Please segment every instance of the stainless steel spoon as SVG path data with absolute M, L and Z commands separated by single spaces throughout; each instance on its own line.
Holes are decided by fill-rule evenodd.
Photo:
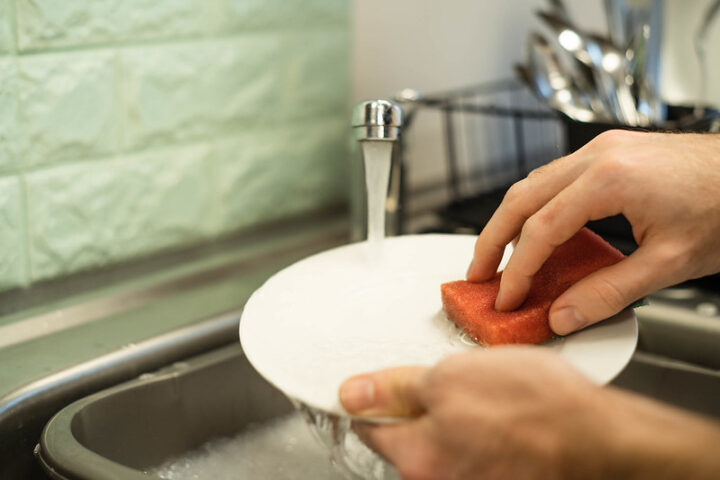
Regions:
M 706 53 L 707 39 L 710 28 L 715 18 L 720 10 L 720 0 L 714 0 L 704 13 L 701 22 L 694 39 L 694 45 L 696 56 L 700 70 L 700 75 L 699 96 L 694 111 L 694 116 L 697 118 L 704 116 L 704 105 L 707 100 L 707 72 Z
M 559 17 L 564 19 L 569 22 L 571 21 L 571 16 L 570 18 L 569 12 L 565 4 L 564 0 L 548 0 L 549 5 L 552 12 Z
M 583 104 L 582 98 L 575 88 L 563 69 L 555 54 L 546 39 L 538 33 L 532 33 L 528 40 L 528 68 L 516 67 L 516 70 L 523 80 L 531 86 L 541 98 L 545 99 L 550 106 L 577 121 L 588 122 L 607 121 L 608 119 L 594 112 Z
M 643 125 L 639 117 L 628 81 L 628 66 L 625 54 L 604 38 L 588 34 L 570 24 L 566 21 L 552 14 L 538 11 L 538 15 L 544 23 L 550 27 L 557 37 L 559 46 L 576 57 L 579 61 L 592 68 L 597 84 L 602 90 L 602 94 L 618 121 L 628 125 Z

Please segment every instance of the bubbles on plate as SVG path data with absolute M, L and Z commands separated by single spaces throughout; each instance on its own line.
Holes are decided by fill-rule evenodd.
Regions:
M 442 331 L 449 345 L 458 346 L 468 346 L 482 348 L 484 347 L 478 344 L 466 333 L 455 325 L 455 323 L 448 318 L 442 310 L 439 310 L 432 318 L 432 322 L 434 326 Z

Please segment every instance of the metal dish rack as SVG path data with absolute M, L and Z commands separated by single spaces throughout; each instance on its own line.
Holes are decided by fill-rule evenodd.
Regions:
M 477 230 L 491 215 L 509 185 L 526 176 L 529 171 L 562 155 L 566 147 L 563 126 L 559 115 L 542 103 L 522 84 L 514 80 L 503 80 L 424 96 L 412 90 L 403 90 L 396 98 L 404 112 L 404 132 L 397 153 L 401 171 L 413 168 L 418 152 L 413 150 L 412 140 L 408 141 L 418 117 L 434 112 L 439 119 L 437 127 L 444 142 L 445 178 L 435 184 L 409 190 L 404 184 L 400 189 L 400 210 L 399 231 L 407 231 L 407 217 L 420 212 L 412 207 L 416 197 L 440 189 L 444 190 L 444 203 L 435 207 L 442 224 L 429 230 L 440 231 Z
M 523 178 L 533 169 L 575 150 L 603 131 L 614 128 L 633 128 L 628 126 L 600 123 L 583 123 L 574 121 L 551 109 L 518 80 L 510 79 L 427 95 L 404 89 L 396 98 L 405 112 L 404 131 L 396 152 L 395 187 L 399 205 L 395 221 L 397 234 L 417 229 L 408 228 L 408 220 L 419 213 L 434 213 L 438 220 L 437 224 L 422 230 L 473 233 L 478 233 L 489 219 L 510 185 Z M 414 151 L 411 137 L 417 118 L 430 112 L 439 114 L 438 128 L 444 143 L 445 178 L 434 185 L 408 189 L 404 172 L 414 167 L 419 152 Z M 692 115 L 692 108 L 685 106 L 668 106 L 670 120 L 661 128 L 649 128 L 644 130 L 699 132 L 720 132 L 720 112 L 710 108 L 706 109 L 704 118 L 697 118 Z M 617 237 L 616 246 L 627 253 L 635 248 L 629 226 L 623 218 L 614 217 L 608 221 L 592 224 L 608 237 Z M 443 200 L 424 210 L 412 208 L 418 197 L 437 189 L 444 190 Z

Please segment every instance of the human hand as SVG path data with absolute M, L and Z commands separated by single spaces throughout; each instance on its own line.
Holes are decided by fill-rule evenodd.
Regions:
M 484 480 L 623 479 L 720 479 L 720 428 L 698 418 L 627 393 L 594 385 L 554 354 L 540 348 L 511 346 L 449 357 L 434 367 L 401 367 L 352 377 L 341 386 L 340 399 L 345 409 L 356 416 L 406 416 L 408 421 L 392 424 L 358 423 L 355 430 L 367 444 L 394 465 L 404 480 L 480 479 Z
M 557 245 L 566 241 L 589 221 L 622 213 L 631 224 L 638 249 L 623 261 L 595 272 L 571 287 L 554 302 L 549 313 L 551 329 L 563 335 L 610 317 L 635 301 L 660 288 L 720 271 L 720 135 L 643 133 L 617 130 L 603 133 L 578 151 L 534 171 L 525 179 L 512 186 L 499 207 L 478 238 L 467 279 L 474 282 L 487 281 L 495 274 L 506 244 L 519 236 L 514 252 L 503 274 L 495 308 L 502 311 L 517 309 L 526 298 L 533 277 Z

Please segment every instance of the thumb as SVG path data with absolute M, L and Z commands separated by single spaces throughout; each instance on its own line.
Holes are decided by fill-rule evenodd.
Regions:
M 651 249 L 641 247 L 628 257 L 618 263 L 601 269 L 587 276 L 572 286 L 553 302 L 550 309 L 549 318 L 551 328 L 556 334 L 565 335 L 608 318 L 617 313 L 637 300 L 658 289 L 674 283 L 669 277 L 672 273 L 653 253 Z
M 417 417 L 426 410 L 420 394 L 421 385 L 429 368 L 412 366 L 410 367 L 397 367 L 370 373 L 358 375 L 345 380 L 339 389 L 339 400 L 348 413 L 359 416 L 378 417 L 390 416 L 395 417 Z

